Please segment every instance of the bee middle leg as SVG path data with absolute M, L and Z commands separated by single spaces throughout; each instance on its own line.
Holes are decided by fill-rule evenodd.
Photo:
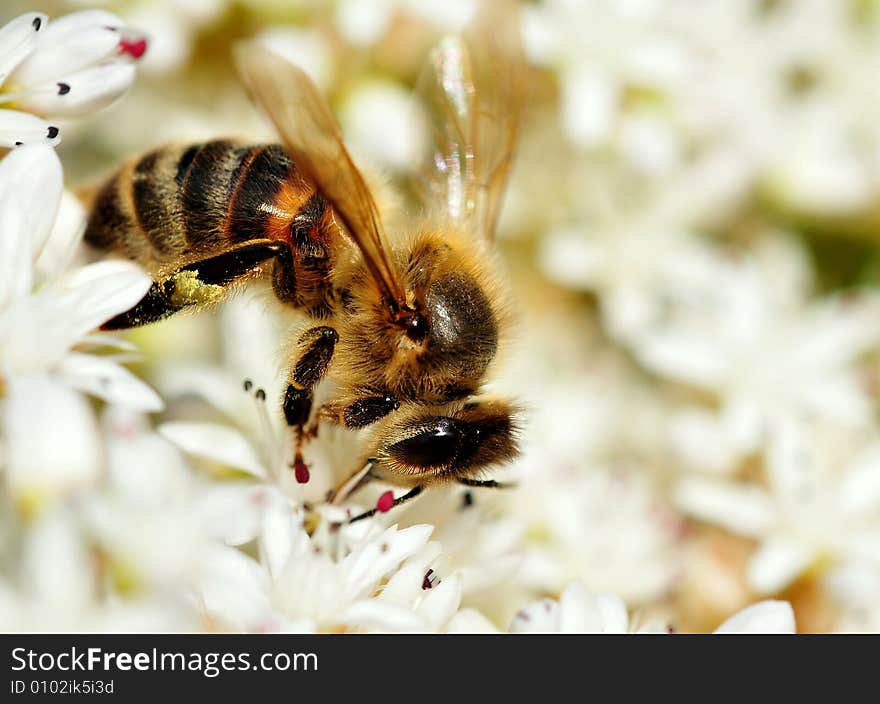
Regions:
M 305 436 L 305 429 L 311 414 L 314 387 L 323 378 L 331 361 L 338 338 L 336 330 L 328 326 L 317 326 L 307 330 L 300 338 L 297 345 L 297 357 L 288 377 L 288 383 L 284 396 L 282 409 L 287 424 L 293 428 L 296 436 L 295 457 L 294 462 L 302 463 L 302 446 Z

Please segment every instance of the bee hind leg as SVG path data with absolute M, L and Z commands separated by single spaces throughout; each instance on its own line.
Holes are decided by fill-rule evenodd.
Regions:
M 253 271 L 266 261 L 279 255 L 283 250 L 283 245 L 270 242 L 258 242 L 245 245 L 224 253 L 188 264 L 161 281 L 154 281 L 147 293 L 134 307 L 108 320 L 100 328 L 104 330 L 118 330 L 141 326 L 162 320 L 187 307 L 210 304 L 218 301 L 224 297 L 228 285 Z

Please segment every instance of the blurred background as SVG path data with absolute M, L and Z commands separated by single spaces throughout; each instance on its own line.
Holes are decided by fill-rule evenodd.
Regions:
M 768 597 L 789 600 L 801 632 L 880 630 L 880 439 L 877 410 L 880 373 L 880 3 L 871 0 L 547 0 L 523 3 L 523 37 L 529 64 L 527 106 L 515 167 L 504 205 L 498 248 L 519 321 L 491 386 L 524 404 L 523 457 L 497 476 L 520 483 L 510 493 L 474 492 L 477 511 L 462 518 L 462 492 L 440 491 L 399 510 L 399 524 L 432 523 L 452 569 L 464 573 L 463 604 L 478 609 L 502 629 L 529 599 L 558 596 L 571 581 L 624 598 L 636 623 L 660 622 L 676 630 L 706 632 L 749 603 Z M 70 188 L 106 176 L 121 159 L 162 143 L 204 140 L 226 135 L 269 141 L 273 135 L 242 93 L 229 49 L 236 40 L 258 37 L 309 72 L 329 100 L 355 156 L 405 183 L 425 140 L 414 117 L 414 83 L 427 51 L 440 37 L 465 25 L 474 7 L 472 1 L 164 0 L 7 2 L 0 8 L 0 23 L 33 8 L 57 16 L 88 6 L 107 8 L 150 37 L 136 84 L 122 102 L 66 130 L 59 152 Z M 250 289 L 217 311 L 176 319 L 130 334 L 144 355 L 131 366 L 165 397 L 168 410 L 148 423 L 199 419 L 239 425 L 252 437 L 260 417 L 240 390 L 244 377 L 268 388 L 271 404 L 280 382 L 276 349 L 285 325 Z M 128 569 L 123 594 L 163 593 L 181 575 L 152 554 L 156 570 Z M 333 439 L 308 488 L 316 498 L 349 465 L 334 460 L 343 440 Z M 107 552 L 123 565 L 145 561 L 141 546 L 115 545 Z M 189 459 L 214 485 L 236 480 L 220 466 Z

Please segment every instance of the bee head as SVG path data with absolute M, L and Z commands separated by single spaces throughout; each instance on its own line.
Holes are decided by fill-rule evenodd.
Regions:
M 491 278 L 492 267 L 481 250 L 475 250 L 473 244 L 460 241 L 454 233 L 429 231 L 415 236 L 410 246 L 395 253 L 397 266 L 406 295 L 406 305 L 389 313 L 387 299 L 367 294 L 372 289 L 371 279 L 365 275 L 360 277 L 363 289 L 351 298 L 370 304 L 359 304 L 351 318 L 351 328 L 340 332 L 340 344 L 345 350 L 338 356 L 347 366 L 344 376 L 352 386 L 388 392 L 398 399 L 440 403 L 469 395 L 477 390 L 498 349 L 503 319 L 496 282 Z

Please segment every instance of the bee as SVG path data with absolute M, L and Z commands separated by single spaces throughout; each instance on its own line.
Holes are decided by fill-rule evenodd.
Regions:
M 446 483 L 495 487 L 502 484 L 482 477 L 487 469 L 516 457 L 516 407 L 511 401 L 479 395 L 508 324 L 507 305 L 491 249 L 521 114 L 523 62 L 514 12 L 499 12 L 504 3 L 487 3 L 468 34 L 445 40 L 432 51 L 417 88 L 432 114 L 430 151 L 426 154 L 419 195 L 423 215 L 389 237 L 371 190 L 349 154 L 329 107 L 305 72 L 255 42 L 238 47 L 236 58 L 245 88 L 276 129 L 282 143 L 250 145 L 224 139 L 190 146 L 159 148 L 124 165 L 95 193 L 85 235 L 88 244 L 140 262 L 154 278 L 141 302 L 105 323 L 103 329 L 124 329 L 155 322 L 181 311 L 215 303 L 242 282 L 258 277 L 269 278 L 275 298 L 305 314 L 311 325 L 293 344 L 281 411 L 297 437 L 294 463 L 302 461 L 302 443 L 311 417 L 354 429 L 370 427 L 364 462 L 330 497 L 338 503 L 371 478 L 409 489 L 394 504 L 410 499 L 429 486 Z M 312 408 L 315 386 L 326 377 L 335 381 L 336 394 L 316 411 Z M 371 516 L 379 507 L 351 520 Z

